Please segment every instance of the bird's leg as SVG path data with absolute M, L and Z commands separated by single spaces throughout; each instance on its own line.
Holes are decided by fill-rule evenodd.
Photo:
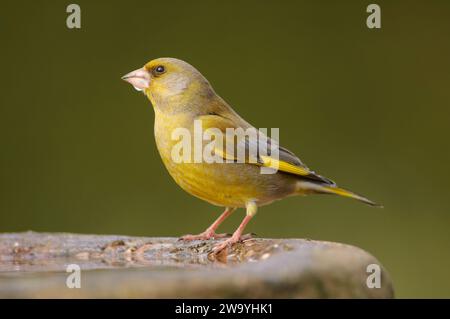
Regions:
M 229 208 L 227 207 L 223 213 L 214 221 L 212 225 L 208 227 L 205 231 L 197 235 L 186 235 L 181 237 L 180 240 L 184 240 L 188 241 L 195 240 L 205 240 L 213 238 L 222 238 L 227 237 L 230 235 L 228 234 L 216 234 L 216 232 L 215 232 L 219 226 L 229 215 L 237 209 L 235 208 Z
M 246 206 L 246 215 L 245 217 L 237 229 L 233 234 L 231 237 L 216 245 L 213 249 L 213 250 L 216 254 L 220 252 L 224 249 L 242 240 L 242 234 L 245 228 L 248 223 L 256 213 L 257 211 L 257 206 L 255 202 L 249 202 Z

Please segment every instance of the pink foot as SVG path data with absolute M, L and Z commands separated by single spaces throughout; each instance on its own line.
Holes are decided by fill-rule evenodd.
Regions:
M 187 241 L 200 240 L 205 240 L 223 238 L 230 237 L 231 235 L 226 233 L 218 234 L 213 231 L 208 231 L 208 230 L 204 232 L 197 235 L 185 235 L 181 237 L 180 238 L 179 240 Z
M 213 251 L 216 254 L 220 253 L 220 252 L 238 242 L 241 241 L 241 237 L 233 236 L 229 238 L 214 246 Z
M 230 247 L 236 243 L 238 242 L 242 242 L 254 238 L 255 234 L 251 233 L 250 233 L 240 236 L 238 236 L 233 235 L 233 236 L 218 244 L 214 246 L 213 251 L 216 255 L 222 251 L 226 248 Z

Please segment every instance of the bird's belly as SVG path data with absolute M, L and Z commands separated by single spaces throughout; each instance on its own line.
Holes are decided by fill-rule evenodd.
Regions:
M 260 174 L 260 170 L 258 166 L 247 164 L 225 163 L 182 163 L 178 164 L 170 162 L 165 164 L 169 172 L 179 186 L 189 193 L 195 196 L 218 206 L 237 207 L 244 207 L 247 202 L 251 200 L 256 201 L 259 205 L 263 205 L 290 195 L 294 190 L 295 182 L 289 176 L 282 174 Z

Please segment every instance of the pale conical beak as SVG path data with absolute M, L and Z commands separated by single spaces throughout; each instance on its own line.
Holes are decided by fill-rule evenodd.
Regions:
M 141 91 L 142 91 L 148 88 L 150 84 L 150 75 L 148 71 L 143 68 L 142 68 L 131 72 L 123 76 L 122 79 L 127 82 L 131 84 L 136 90 Z

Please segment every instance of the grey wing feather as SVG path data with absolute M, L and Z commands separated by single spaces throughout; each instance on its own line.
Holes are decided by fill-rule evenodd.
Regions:
M 258 134 L 257 141 L 250 141 L 247 135 L 244 140 L 237 140 L 237 148 L 245 148 L 245 154 L 251 154 L 251 149 L 259 151 L 259 146 L 265 142 L 267 146 L 266 149 L 270 150 L 272 144 L 277 146 L 278 152 L 279 160 L 286 162 L 293 165 L 301 167 L 307 170 L 310 173 L 307 175 L 295 175 L 302 179 L 306 179 L 324 184 L 333 186 L 336 185 L 333 181 L 315 173 L 315 172 L 310 170 L 294 153 L 283 147 L 278 144 L 278 142 L 268 137 L 261 131 L 257 130 Z M 247 128 L 255 128 L 230 109 L 232 112 L 232 116 L 235 117 L 233 122 L 239 123 L 238 127 Z M 262 163 L 258 153 L 256 161 Z M 225 116 L 216 114 L 217 116 L 221 116 L 226 119 L 232 121 Z M 288 172 L 284 172 L 282 173 L 292 174 Z M 271 155 L 267 153 L 265 154 Z
M 296 155 L 287 149 L 280 146 L 279 149 L 279 159 L 294 165 L 302 167 L 308 170 L 309 174 L 305 176 L 302 176 L 302 178 L 310 179 L 316 181 L 329 185 L 335 185 L 335 182 L 318 174 L 311 170 L 304 164 L 301 161 Z
M 271 145 L 275 145 L 278 149 L 278 156 L 280 161 L 283 161 L 293 165 L 301 167 L 307 170 L 310 174 L 303 176 L 299 176 L 299 178 L 303 178 L 322 183 L 328 185 L 337 185 L 333 181 L 318 174 L 308 168 L 294 153 L 287 149 L 277 144 L 277 142 L 261 133 L 258 138 L 258 143 L 261 144 L 261 139 L 267 139 L 267 150 L 270 150 Z M 248 139 L 246 142 L 247 149 L 249 146 Z M 263 136 L 263 138 L 260 137 Z

